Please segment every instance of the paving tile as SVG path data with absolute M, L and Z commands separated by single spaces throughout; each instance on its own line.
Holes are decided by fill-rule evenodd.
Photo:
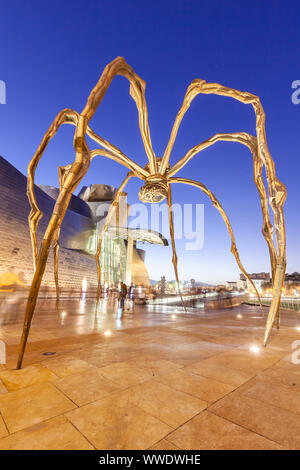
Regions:
M 253 377 L 253 373 L 249 373 L 244 370 L 235 370 L 228 367 L 223 366 L 214 364 L 215 365 L 211 365 L 206 359 L 201 361 L 197 361 L 189 365 L 186 370 L 190 372 L 222 382 L 230 385 L 234 387 L 238 387 Z
M 290 372 L 297 375 L 300 375 L 300 369 L 299 364 L 295 364 L 291 361 L 291 357 L 287 356 L 284 356 L 281 360 L 268 369 L 269 370 L 278 370 L 279 373 L 284 375 L 286 371 L 287 372 Z
M 187 421 L 208 406 L 206 402 L 195 397 L 169 387 L 155 380 L 150 380 L 139 385 L 128 389 L 122 393 L 122 396 L 126 396 L 131 403 L 138 406 L 151 415 L 159 419 L 163 422 L 175 428 Z
M 56 377 L 51 371 L 42 365 L 40 364 L 29 366 L 19 370 L 10 370 L 0 371 L 0 378 L 4 384 L 8 391 L 12 391 L 32 385 L 39 383 L 46 382 Z
M 125 362 L 119 362 L 100 368 L 99 370 L 103 376 L 117 384 L 122 387 L 127 387 L 131 386 L 136 385 L 142 382 L 153 378 L 153 373 L 150 371 L 144 369 L 140 369 L 129 364 Z
M 248 347 L 243 349 L 239 348 L 223 352 L 213 357 L 208 359 L 207 363 L 210 365 L 224 366 L 233 369 L 246 372 L 254 375 L 263 370 L 271 366 L 280 360 L 281 356 L 269 351 L 264 348 L 260 348 L 260 352 L 258 353 L 252 352 Z
M 214 341 L 215 339 L 215 342 L 221 345 L 231 347 L 231 348 L 239 346 L 243 344 L 248 340 L 249 340 L 249 335 L 247 339 L 246 340 L 245 336 L 235 334 L 228 334 L 224 335 L 224 334 L 220 336 L 215 336 Z
M 4 437 L 4 436 L 8 435 L 8 433 L 3 419 L 0 413 L 0 438 Z
M 265 321 L 255 307 L 243 305 L 235 309 L 182 314 L 178 308 L 175 320 L 171 318 L 172 307 L 137 307 L 134 312 L 125 312 L 122 321 L 116 324 L 113 305 L 109 305 L 95 317 L 94 300 L 86 300 L 83 315 L 78 301 L 62 301 L 62 308 L 68 312 L 63 325 L 59 325 L 55 302 L 41 300 L 38 304 L 21 371 L 15 371 L 25 305 L 14 306 L 13 315 L 1 328 L 0 335 L 7 345 L 7 365 L 0 365 L 0 437 L 0 445 L 9 448 L 30 448 L 29 440 L 38 449 L 84 449 L 96 444 L 88 439 L 90 435 L 100 448 L 155 448 L 159 450 L 171 450 L 175 447 L 188 448 L 248 448 L 267 449 L 281 446 L 299 449 L 299 418 L 300 368 L 291 363 L 291 343 L 300 337 L 294 326 L 300 324 L 298 315 L 287 311 L 282 317 L 282 329 L 273 331 L 267 348 L 262 348 L 257 356 L 249 351 L 249 345 L 262 343 Z M 74 416 L 80 427 L 67 421 L 63 413 Z M 41 354 L 45 351 L 56 351 L 57 355 L 47 358 Z M 113 334 L 107 338 L 103 335 L 105 329 L 110 329 Z M 176 435 L 182 440 L 177 442 L 168 440 Z M 7 436 L 6 423 L 13 434 Z M 241 313 L 243 318 L 237 319 L 237 313 Z M 82 428 L 88 434 L 83 437 Z M 207 412 L 203 407 L 208 403 Z
M 145 369 L 149 371 L 153 375 L 151 376 L 162 375 L 168 373 L 173 370 L 183 367 L 183 366 L 177 363 L 165 360 L 154 356 L 149 353 L 145 354 L 141 353 L 135 358 L 128 361 L 128 364 L 141 369 Z
M 99 369 L 93 370 L 78 374 L 68 376 L 64 378 L 57 379 L 52 383 L 69 398 L 79 406 L 98 400 L 115 392 L 121 388 L 117 384 L 108 380 L 104 377 Z
M 272 378 L 272 380 L 280 384 L 285 385 L 292 388 L 297 391 L 300 392 L 300 372 L 298 375 L 294 369 L 273 369 L 269 368 L 264 371 L 261 375 L 262 377 L 266 376 Z
M 180 450 L 179 448 L 175 446 L 172 442 L 168 441 L 165 439 L 163 439 L 150 448 L 149 450 L 165 451 L 168 450 Z
M 7 388 L 6 388 L 1 379 L 0 380 L 0 395 L 8 392 Z
M 49 369 L 53 373 L 60 377 L 65 377 L 73 374 L 80 373 L 90 370 L 94 368 L 94 366 L 85 361 L 78 359 L 74 356 L 63 356 L 51 359 L 50 359 L 43 362 L 43 365 Z
M 233 393 L 214 404 L 208 410 L 222 417 L 242 426 L 278 443 L 283 446 L 293 449 L 299 449 L 300 445 L 300 416 L 267 403 L 244 395 L 238 392 Z
M 273 330 L 272 334 L 269 341 L 268 346 L 272 348 L 276 348 L 284 350 L 292 350 L 292 343 L 297 339 L 297 335 L 286 335 L 280 328 L 279 332 L 278 330 Z M 298 340 L 299 338 L 299 332 L 298 334 Z
M 264 377 L 260 376 L 252 380 L 239 389 L 243 394 L 251 398 L 257 399 L 275 406 L 292 412 L 300 415 L 300 391 L 295 390 L 291 387 L 283 385 L 266 376 Z
M 213 403 L 232 391 L 234 387 L 230 385 L 205 377 L 194 374 L 185 370 L 180 369 L 169 374 L 157 377 L 157 381 L 161 382 L 170 387 L 187 393 L 210 403 Z
M 186 450 L 277 450 L 281 450 L 281 446 L 259 435 L 220 417 L 213 414 L 208 411 L 204 411 L 192 419 L 177 430 L 167 436 L 167 440 L 179 448 Z
M 39 363 L 44 359 L 44 357 L 40 352 L 36 352 L 34 351 L 32 352 L 26 352 L 23 359 L 23 367 L 27 367 L 34 364 Z M 6 362 L 7 369 L 14 370 L 16 369 L 17 363 L 17 353 L 10 354 L 12 353 L 8 352 L 7 357 L 7 364 Z
M 38 384 L 5 394 L 0 396 L 0 411 L 5 421 L 10 433 L 12 433 L 31 426 L 35 424 L 68 411 L 76 407 L 76 405 L 66 397 L 51 384 L 47 383 Z
M 76 428 L 62 416 L 60 417 L 51 419 L 12 434 L 7 437 L 0 440 L 0 450 L 94 450 L 94 448 Z
M 151 337 L 148 336 L 149 340 L 155 340 L 155 342 L 159 344 L 163 344 L 168 347 L 173 347 L 175 344 L 176 346 L 180 345 L 184 346 L 185 345 L 192 344 L 198 341 L 198 338 L 189 335 L 179 334 L 173 331 L 171 332 L 161 331 L 157 331 L 154 336 L 152 333 Z
M 68 413 L 66 416 L 75 426 L 98 450 L 102 449 L 119 450 L 132 450 L 147 449 L 162 439 L 174 429 L 150 415 L 146 413 L 140 408 L 136 406 L 131 406 L 129 402 L 121 397 L 115 396 L 100 400 Z
M 198 341 L 191 344 L 178 345 L 162 353 L 162 358 L 184 365 L 188 365 L 192 362 L 203 359 L 220 354 L 222 352 L 227 350 L 228 348 L 225 346 L 205 341 Z

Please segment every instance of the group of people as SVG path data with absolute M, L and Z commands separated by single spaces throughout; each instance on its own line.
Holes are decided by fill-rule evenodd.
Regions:
M 134 304 L 135 292 L 135 287 L 132 283 L 128 288 L 126 284 L 124 282 L 120 282 L 119 286 L 118 287 L 113 285 L 110 286 L 112 287 L 106 287 L 104 293 L 105 298 L 109 300 L 118 300 L 119 307 L 123 310 L 125 306 L 125 301 L 127 297 L 131 302 L 132 308 Z

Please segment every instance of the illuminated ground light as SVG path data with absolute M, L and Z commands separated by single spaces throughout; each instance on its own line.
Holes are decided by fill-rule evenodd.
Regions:
M 172 314 L 171 317 L 172 319 L 176 319 L 176 315 L 174 314 Z
M 237 316 L 238 319 L 241 319 L 242 317 L 241 313 L 240 315 L 239 313 Z
M 260 348 L 259 347 L 255 345 L 251 345 L 249 348 L 250 351 L 256 353 L 256 354 L 260 352 Z
M 63 318 L 68 314 L 66 313 L 68 312 L 65 311 L 61 312 L 61 317 L 63 317 Z
M 111 335 L 111 331 L 110 330 L 106 330 L 105 332 L 104 330 L 104 336 L 110 336 Z
M 298 326 L 297 325 L 296 330 L 300 332 L 300 326 Z

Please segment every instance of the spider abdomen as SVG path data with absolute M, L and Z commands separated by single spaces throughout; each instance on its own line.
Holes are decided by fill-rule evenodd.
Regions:
M 158 203 L 164 200 L 167 196 L 167 185 L 161 182 L 157 183 L 147 183 L 143 186 L 140 189 L 138 194 L 141 201 L 145 203 Z

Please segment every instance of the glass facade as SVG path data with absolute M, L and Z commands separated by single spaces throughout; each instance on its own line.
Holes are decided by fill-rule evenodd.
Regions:
M 109 284 L 108 285 L 119 283 L 121 281 L 125 281 L 126 273 L 127 253 L 125 241 L 121 238 L 117 239 L 111 239 L 105 234 L 103 238 L 100 257 L 101 275 L 101 285 Z M 94 255 L 95 255 L 98 241 L 98 231 L 95 230 L 89 240 L 87 251 Z
M 111 239 L 105 235 L 103 239 L 101 250 L 100 260 L 101 272 L 101 284 L 103 285 L 107 283 L 108 285 L 115 284 L 119 283 L 121 281 L 125 281 L 126 273 L 127 250 L 123 239 Z

